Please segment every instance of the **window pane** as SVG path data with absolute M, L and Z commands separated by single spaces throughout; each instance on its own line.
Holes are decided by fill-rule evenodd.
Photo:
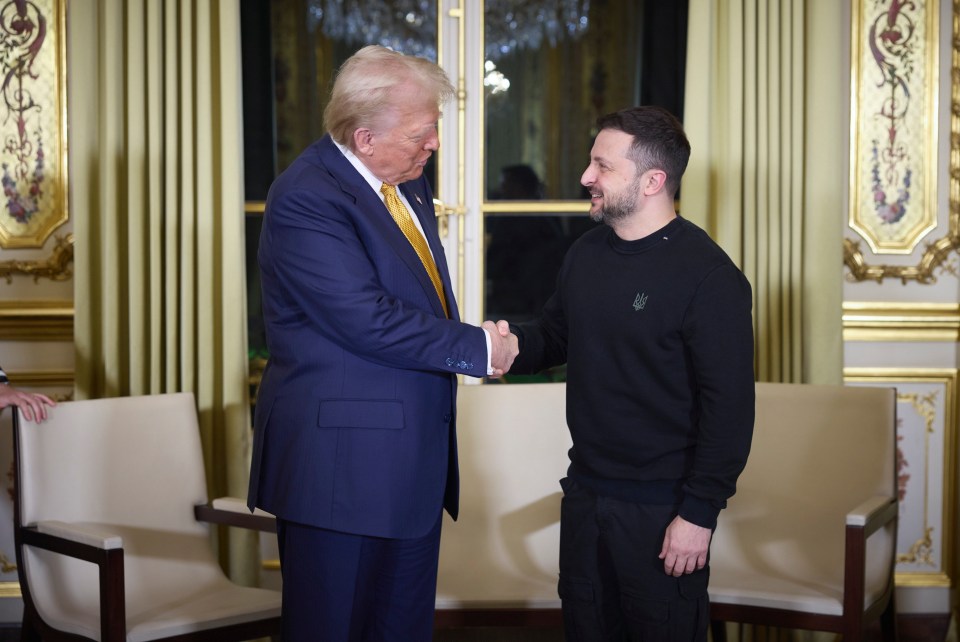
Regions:
M 485 318 L 506 319 L 512 322 L 524 321 L 536 317 L 553 291 L 558 271 L 568 248 L 581 234 L 597 225 L 586 215 L 555 215 L 525 212 L 488 214 L 485 218 L 485 237 L 486 243 Z
M 618 109 L 639 104 L 659 104 L 682 118 L 682 96 L 687 4 L 684 0 L 485 0 L 485 173 L 487 199 L 577 199 L 586 197 L 578 181 L 592 145 L 595 118 Z M 503 172 L 523 165 L 537 177 L 538 191 L 527 194 L 509 195 L 509 176 L 505 187 Z

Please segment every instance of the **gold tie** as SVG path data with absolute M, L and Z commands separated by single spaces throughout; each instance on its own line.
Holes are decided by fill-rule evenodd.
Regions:
M 446 316 L 449 315 L 440 277 L 431 252 L 424 237 L 416 227 L 408 210 L 399 198 L 394 185 L 383 183 L 380 191 L 384 195 L 385 205 L 393 218 L 415 250 L 434 286 L 438 295 Z

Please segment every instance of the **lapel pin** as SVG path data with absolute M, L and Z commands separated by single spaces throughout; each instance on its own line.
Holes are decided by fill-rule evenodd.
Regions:
M 418 204 L 422 205 L 422 202 L 420 196 L 417 194 L 415 194 L 415 198 Z

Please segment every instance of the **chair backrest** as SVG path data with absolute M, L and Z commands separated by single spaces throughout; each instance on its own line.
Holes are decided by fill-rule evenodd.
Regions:
M 445 524 L 441 547 L 437 602 L 443 609 L 516 607 L 551 608 L 559 605 L 556 589 L 561 489 L 558 482 L 570 464 L 566 453 L 571 444 L 565 417 L 566 384 L 560 383 L 529 383 L 502 385 L 464 385 L 459 387 L 457 423 L 461 474 L 460 514 L 457 524 Z
M 172 394 L 64 402 L 48 410 L 49 418 L 39 425 L 20 420 L 19 440 L 20 492 L 19 514 L 24 526 L 45 520 L 115 524 L 137 528 L 192 533 L 206 533 L 205 527 L 197 524 L 192 511 L 193 504 L 208 501 L 196 409 L 192 393 Z
M 212 554 L 208 526 L 195 520 L 193 505 L 208 501 L 196 408 L 192 393 L 171 394 L 64 402 L 48 410 L 48 419 L 40 424 L 17 421 L 17 493 L 15 528 L 51 521 L 78 524 L 122 538 L 125 576 L 126 622 L 128 627 L 141 627 L 155 617 L 156 605 L 184 599 L 207 586 L 229 583 Z M 100 640 L 98 573 L 97 565 L 26 545 L 18 553 L 20 579 L 25 597 L 49 627 Z
M 756 384 L 756 423 L 750 456 L 727 508 L 722 511 L 711 548 L 711 586 L 725 586 L 730 577 L 742 578 L 744 571 L 755 571 L 824 589 L 827 594 L 843 586 L 845 514 L 875 496 L 896 497 L 896 433 L 895 389 L 887 388 L 771 383 Z M 892 548 L 882 568 L 869 571 L 867 596 L 879 595 L 890 578 L 893 561 Z

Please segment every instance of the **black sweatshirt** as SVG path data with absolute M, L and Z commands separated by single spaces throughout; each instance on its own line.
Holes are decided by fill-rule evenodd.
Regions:
M 584 234 L 570 249 L 559 272 L 557 287 L 538 320 L 515 327 L 522 348 L 510 372 L 527 374 L 567 362 L 567 419 L 572 438 L 570 476 L 598 494 L 637 502 L 677 504 L 681 518 L 704 527 L 715 528 L 717 515 L 733 492 L 749 452 L 754 420 L 752 301 L 750 284 L 721 248 L 694 224 L 678 217 L 655 233 L 637 241 L 624 241 L 605 225 Z

